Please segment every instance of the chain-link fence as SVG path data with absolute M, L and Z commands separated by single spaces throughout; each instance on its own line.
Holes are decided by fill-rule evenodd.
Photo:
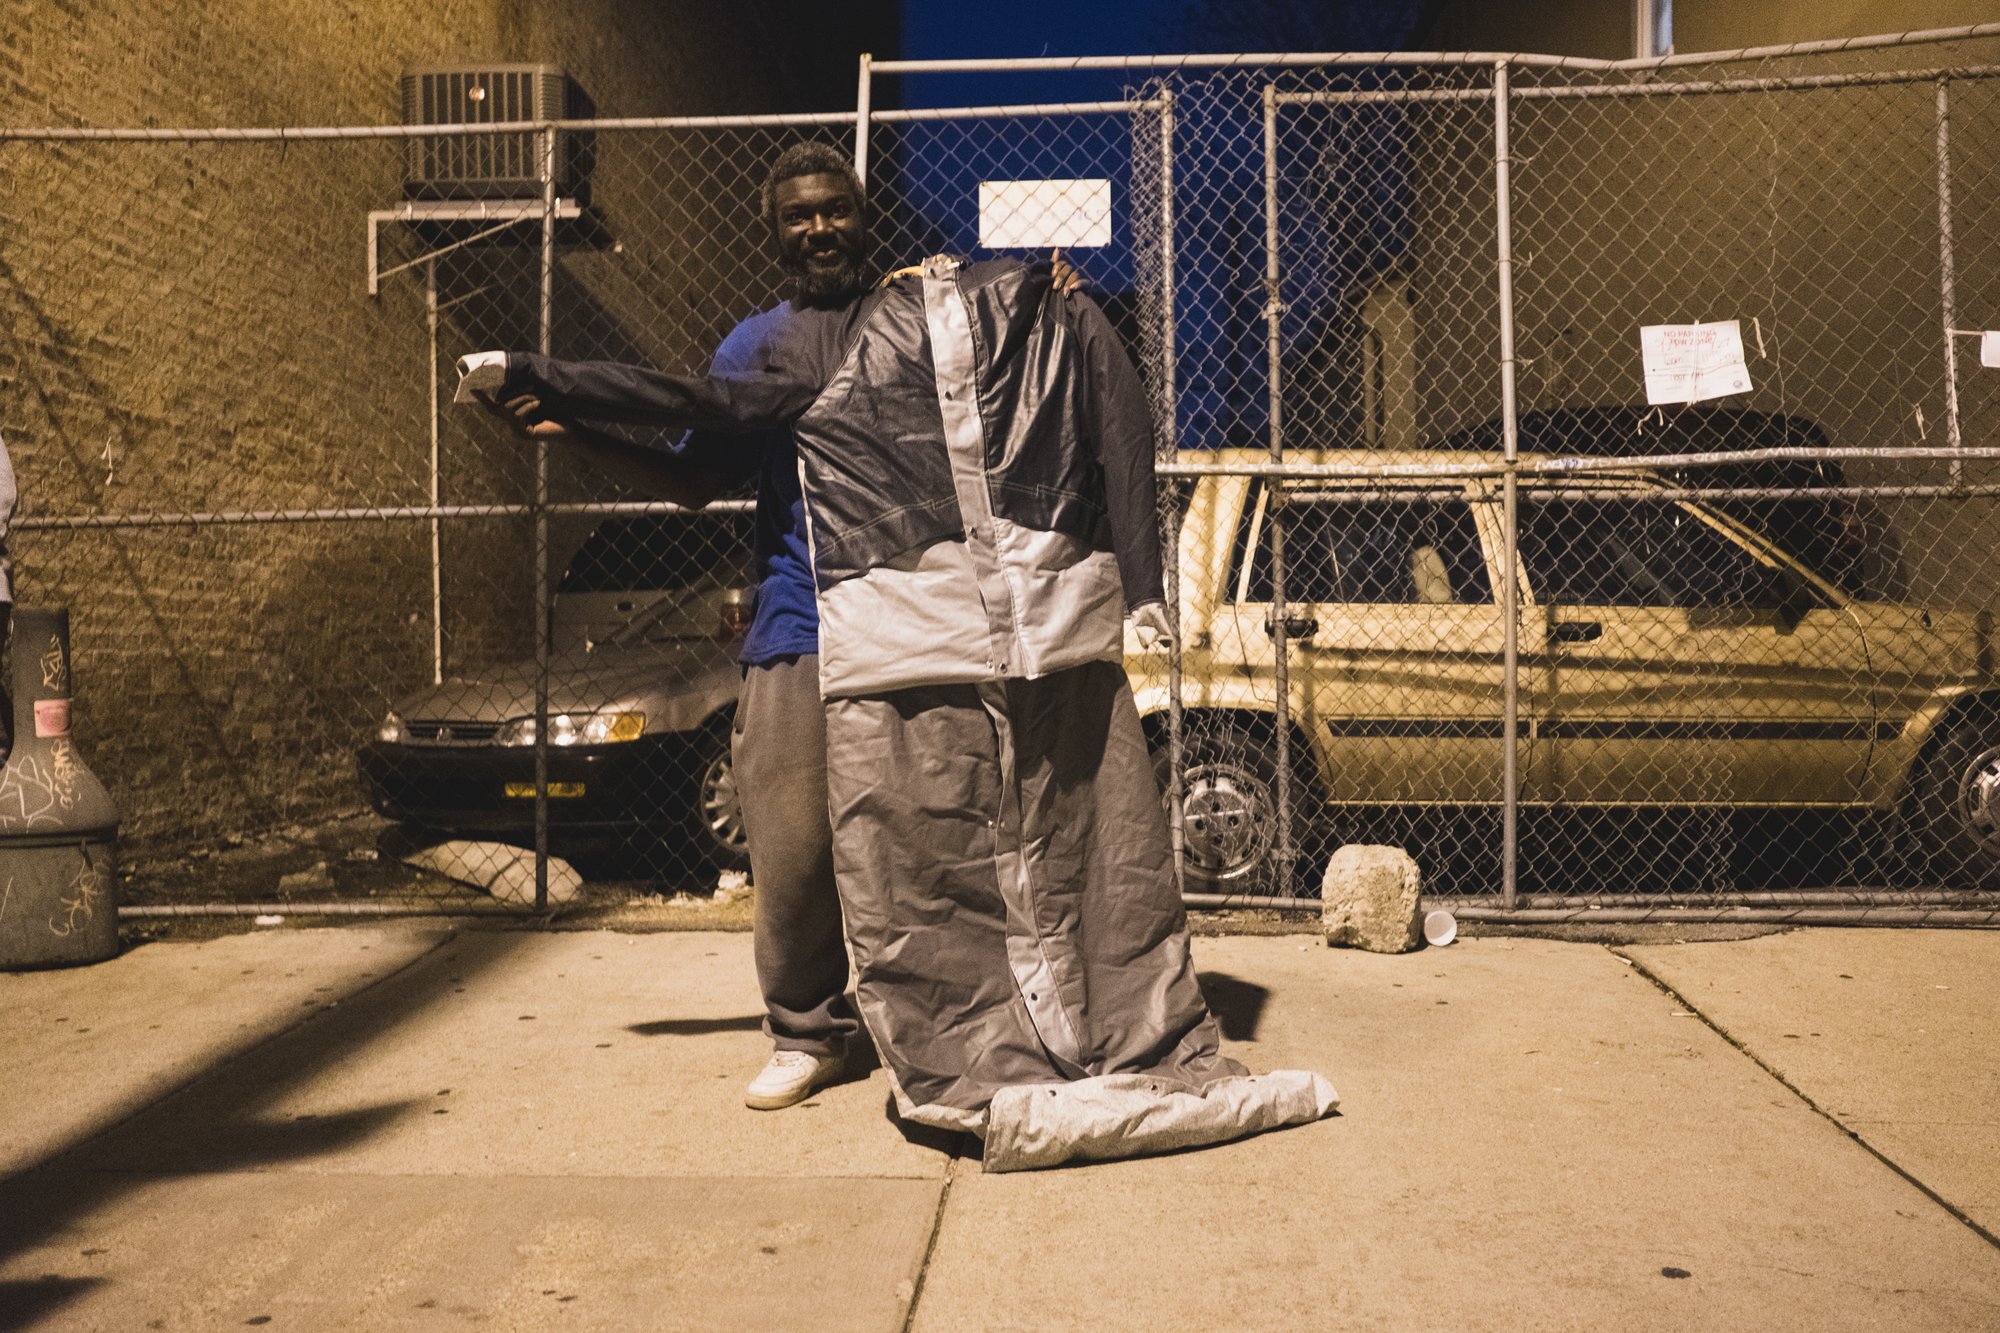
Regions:
M 1180 550 L 1194 593 L 1182 596 L 1189 887 L 1224 894 L 1309 894 L 1335 845 L 1380 840 L 1411 849 L 1433 890 L 1510 907 L 1636 911 L 1883 906 L 1987 919 L 2000 858 L 1990 640 L 1995 439 L 1971 332 L 1995 320 L 1991 267 L 1952 244 L 1993 197 L 1995 46 L 1991 39 L 1593 68 L 1525 59 L 1181 72 L 1159 87 L 1175 106 L 1176 268 L 1152 284 L 1177 304 L 1180 446 L 1255 449 L 1196 482 Z M 1648 383 L 1641 328 L 1736 321 L 1745 354 L 1721 384 Z
M 783 295 L 758 197 L 770 161 L 806 138 L 862 152 L 882 269 L 938 252 L 1035 254 L 1054 211 L 1088 222 L 1067 249 L 1130 344 L 1156 404 L 1177 651 L 1127 659 L 1198 902 L 1310 897 L 1334 846 L 1360 840 L 1408 847 L 1435 893 L 1520 912 L 1885 911 L 1986 919 L 2000 874 L 2000 681 L 1992 646 L 1996 391 L 1975 331 L 2000 321 L 2000 274 L 1982 237 L 1999 207 L 2000 39 L 1985 30 L 1953 40 L 1632 65 L 1517 58 L 1134 62 L 1116 100 L 749 117 L 313 132 L 8 132 L 0 156 L 16 188 L 0 206 L 8 438 L 24 485 L 15 546 L 21 600 L 72 608 L 82 750 L 122 803 L 127 854 L 144 868 L 274 835 L 309 860 L 289 899 L 407 893 L 370 855 L 460 839 L 454 870 L 528 902 L 569 892 L 540 847 L 617 893 L 704 889 L 745 862 L 728 747 L 749 584 L 749 491 L 689 512 L 449 401 L 454 357 L 493 346 L 677 367 L 703 365 L 735 324 Z M 1703 401 L 1663 379 L 1649 404 L 1640 329 L 1734 321 L 1744 383 Z M 537 162 L 541 197 L 482 197 L 460 178 L 505 155 Z M 195 877 L 137 885 L 140 901 L 215 897 L 213 857 Z

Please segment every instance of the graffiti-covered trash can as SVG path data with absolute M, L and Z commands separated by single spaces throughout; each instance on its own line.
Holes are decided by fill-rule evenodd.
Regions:
M 48 967 L 100 961 L 115 955 L 118 946 L 115 843 L 118 815 L 110 796 L 78 756 L 70 734 L 71 665 L 67 612 L 19 608 L 14 611 L 12 640 L 13 746 L 0 773 L 0 968 Z

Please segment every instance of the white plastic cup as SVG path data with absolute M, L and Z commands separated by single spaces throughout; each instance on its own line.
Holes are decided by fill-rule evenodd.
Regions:
M 1423 932 L 1427 943 L 1435 948 L 1449 945 L 1456 937 L 1456 920 L 1452 913 L 1444 909 L 1435 909 L 1426 914 L 1423 924 Z

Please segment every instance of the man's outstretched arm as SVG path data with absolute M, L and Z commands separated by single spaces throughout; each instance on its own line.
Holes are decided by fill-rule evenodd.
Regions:
M 695 376 L 658 371 L 614 362 L 566 361 L 531 353 L 507 353 L 503 379 L 492 391 L 503 402 L 526 394 L 537 399 L 543 412 L 561 421 L 606 421 L 741 434 L 763 432 L 790 424 L 810 407 L 821 386 L 773 369 L 737 376 Z
M 729 480 L 721 471 L 695 463 L 672 451 L 629 441 L 578 422 L 563 422 L 547 415 L 539 398 L 526 393 L 501 404 L 485 401 L 520 433 L 531 438 L 555 440 L 613 478 L 641 493 L 690 508 L 701 508 L 725 490 Z

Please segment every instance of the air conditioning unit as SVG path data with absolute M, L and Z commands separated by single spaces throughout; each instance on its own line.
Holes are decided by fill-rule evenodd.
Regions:
M 570 116 L 572 84 L 561 68 L 539 64 L 485 64 L 417 69 L 401 76 L 404 125 L 486 124 L 556 120 Z M 540 199 L 544 189 L 543 161 L 537 132 L 514 132 L 501 134 L 416 136 L 407 141 L 405 194 L 412 199 Z M 580 184 L 576 135 L 557 130 L 554 161 L 557 195 L 574 198 Z

